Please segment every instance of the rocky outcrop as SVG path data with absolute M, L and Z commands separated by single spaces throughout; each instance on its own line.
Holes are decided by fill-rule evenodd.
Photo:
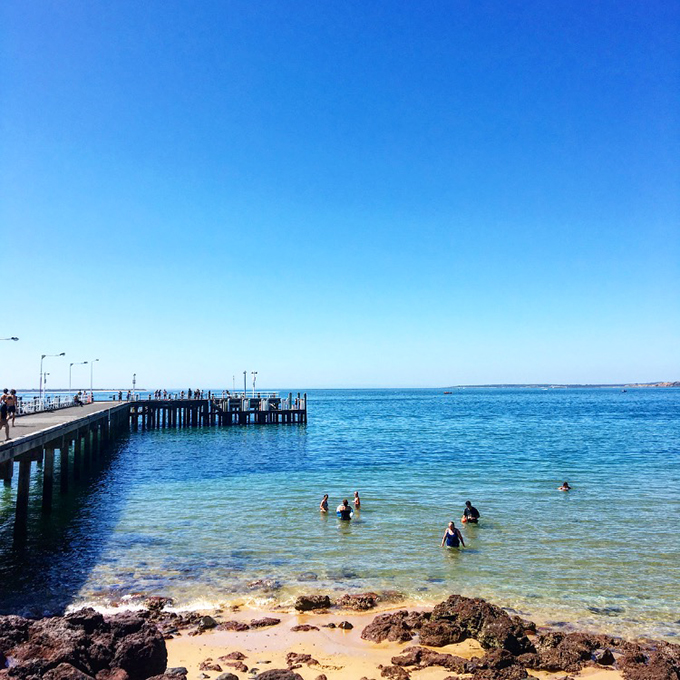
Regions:
M 331 602 L 329 596 L 325 595 L 311 595 L 307 596 L 300 596 L 297 598 L 294 606 L 297 611 L 309 611 L 323 609 L 327 609 L 331 607 Z
M 255 680 L 303 680 L 302 676 L 289 669 L 271 669 L 255 676 Z
M 409 614 L 407 611 L 403 610 L 398 612 L 379 615 L 367 626 L 364 629 L 361 634 L 362 639 L 378 643 L 385 641 L 398 642 L 405 642 L 411 640 L 414 635 L 414 631 L 411 625 L 407 621 Z
M 357 611 L 366 611 L 376 607 L 381 598 L 377 593 L 367 592 L 368 593 L 354 594 L 346 594 L 336 601 L 336 605 L 340 607 Z
M 95 677 L 99 680 L 145 680 L 165 673 L 167 658 L 165 642 L 160 631 L 142 616 L 129 613 L 107 618 L 91 609 L 84 609 L 62 617 L 53 617 L 34 621 L 12 616 L 0 617 L 0 652 L 12 662 L 7 676 L 24 680 L 89 680 Z
M 445 601 L 436 606 L 432 611 L 431 622 L 439 622 L 444 621 L 457 626 L 461 630 L 463 635 L 462 639 L 469 637 L 476 639 L 484 649 L 489 649 L 498 647 L 509 651 L 514 654 L 534 651 L 533 646 L 526 635 L 524 627 L 518 617 L 510 617 L 503 609 L 478 598 L 468 598 L 458 595 L 452 595 Z

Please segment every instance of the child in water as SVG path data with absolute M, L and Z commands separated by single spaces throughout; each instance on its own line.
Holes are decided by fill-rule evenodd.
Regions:
M 329 498 L 328 494 L 324 494 L 324 495 L 320 503 L 319 508 L 320 512 L 325 513 L 329 512 L 328 511 L 328 498 Z
M 558 490 L 563 491 L 568 491 L 572 489 L 567 481 L 564 481 L 562 486 L 558 488 Z
M 358 510 L 360 509 L 361 503 L 359 496 L 359 492 L 355 490 L 353 501 L 355 509 Z

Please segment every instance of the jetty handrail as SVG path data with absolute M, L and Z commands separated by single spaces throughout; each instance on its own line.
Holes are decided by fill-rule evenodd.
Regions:
M 74 396 L 55 396 L 53 397 L 35 397 L 29 400 L 22 398 L 18 401 L 17 412 L 18 416 L 33 414 L 67 408 L 75 405 Z M 83 403 L 91 403 L 91 396 L 88 394 L 83 397 Z

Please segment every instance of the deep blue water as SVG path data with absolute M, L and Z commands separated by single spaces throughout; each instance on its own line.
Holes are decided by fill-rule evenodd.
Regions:
M 172 595 L 181 607 L 240 601 L 260 603 L 289 600 L 302 590 L 398 589 L 413 598 L 432 601 L 451 591 L 479 595 L 543 619 L 569 620 L 603 629 L 668 637 L 680 634 L 680 500 L 680 389 L 458 389 L 450 396 L 439 390 L 334 390 L 309 392 L 308 426 L 271 426 L 134 433 L 120 442 L 112 457 L 88 487 L 58 500 L 55 516 L 45 521 L 34 507 L 35 525 L 25 549 L 10 549 L 8 539 L 0 555 L 1 609 L 37 611 L 87 602 L 105 605 L 143 593 Z M 462 528 L 466 550 L 442 550 L 439 545 L 447 521 L 459 519 L 467 498 L 482 512 L 480 525 Z M 364 507 L 349 525 L 317 512 L 322 493 L 330 493 L 332 508 L 358 488 Z M 5 491 L 5 507 L 0 495 L 4 537 L 9 536 L 9 491 Z M 556 490 L 565 479 L 575 488 L 568 494 Z M 304 572 L 314 572 L 316 581 L 299 580 Z

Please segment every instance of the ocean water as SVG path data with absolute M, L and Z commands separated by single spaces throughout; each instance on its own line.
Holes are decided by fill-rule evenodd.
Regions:
M 172 596 L 180 608 L 240 602 L 258 605 L 290 602 L 300 592 L 357 592 L 365 590 L 399 590 L 411 599 L 433 602 L 452 592 L 484 597 L 544 621 L 569 621 L 595 629 L 673 639 L 680 631 L 680 389 L 480 389 L 452 390 L 334 390 L 309 392 L 309 423 L 305 426 L 259 426 L 140 432 L 122 438 L 90 483 L 64 497 L 57 495 L 55 513 L 41 518 L 38 503 L 31 507 L 32 529 L 26 546 L 11 547 L 11 490 L 0 488 L 0 611 L 42 613 L 85 604 L 109 606 L 151 594 Z M 461 527 L 467 549 L 442 549 L 439 544 L 448 520 L 458 521 L 468 498 L 482 512 L 479 525 Z M 362 494 L 362 509 L 349 524 L 317 512 L 322 493 L 329 493 L 331 509 L 357 489 Z M 568 494 L 556 490 L 565 479 L 575 488 Z M 41 484 L 40 470 L 32 483 Z

